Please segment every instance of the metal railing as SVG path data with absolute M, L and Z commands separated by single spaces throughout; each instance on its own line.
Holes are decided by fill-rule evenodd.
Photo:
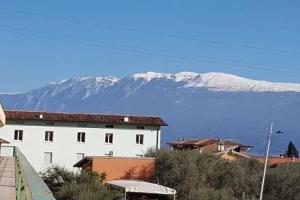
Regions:
M 17 147 L 14 147 L 14 153 L 16 168 L 16 200 L 55 200 L 55 199 L 52 193 L 46 184 L 39 175 L 34 169 L 31 165 L 26 158 Z

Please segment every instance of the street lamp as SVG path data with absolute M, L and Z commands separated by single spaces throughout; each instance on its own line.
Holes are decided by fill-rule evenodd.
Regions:
M 264 199 L 263 198 L 263 194 L 264 188 L 265 179 L 267 167 L 267 165 L 269 153 L 271 141 L 271 137 L 273 132 L 273 124 L 272 122 L 270 129 L 268 144 L 267 149 L 265 160 L 264 166 L 263 177 L 261 187 L 260 196 L 260 200 Z M 281 131 L 276 131 L 278 132 L 274 132 L 277 133 L 284 133 Z

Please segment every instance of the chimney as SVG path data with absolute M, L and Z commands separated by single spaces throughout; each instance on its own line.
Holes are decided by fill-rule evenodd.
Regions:
M 129 122 L 129 117 L 124 117 L 124 122 Z

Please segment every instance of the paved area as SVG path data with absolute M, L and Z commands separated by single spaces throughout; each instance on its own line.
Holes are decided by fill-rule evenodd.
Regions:
M 16 200 L 16 194 L 15 175 L 15 158 L 13 157 L 0 157 L 0 200 Z

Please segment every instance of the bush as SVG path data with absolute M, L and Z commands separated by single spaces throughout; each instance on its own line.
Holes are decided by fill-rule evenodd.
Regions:
M 105 186 L 102 185 L 104 179 L 104 175 L 98 175 L 97 173 L 89 172 L 76 173 L 69 171 L 64 168 L 58 167 L 53 168 L 49 169 L 44 173 L 42 173 L 42 177 L 54 195 L 57 200 L 92 200 L 90 199 L 97 200 L 115 200 L 124 199 L 123 194 L 119 192 L 114 190 L 110 190 Z

